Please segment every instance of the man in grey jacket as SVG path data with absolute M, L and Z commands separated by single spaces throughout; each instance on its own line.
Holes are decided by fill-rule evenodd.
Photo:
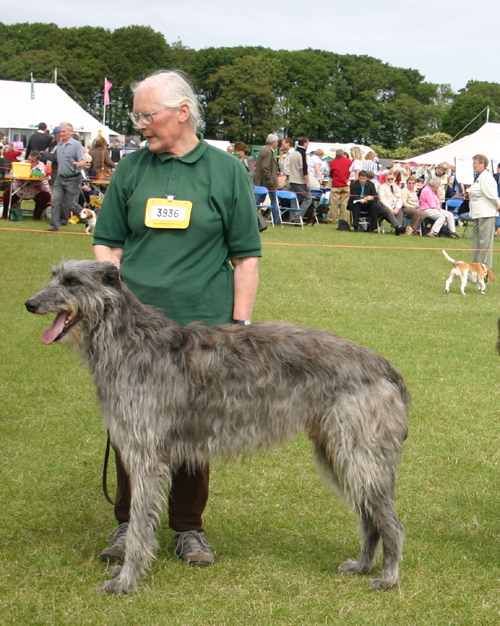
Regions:
M 278 187 L 278 166 L 274 152 L 278 145 L 278 137 L 273 134 L 269 134 L 266 140 L 266 144 L 259 153 L 256 166 L 255 173 L 253 177 L 253 184 L 256 186 L 263 186 L 268 189 L 270 201 L 272 206 L 273 224 L 276 225 L 281 223 L 279 212 L 277 204 L 276 191 Z

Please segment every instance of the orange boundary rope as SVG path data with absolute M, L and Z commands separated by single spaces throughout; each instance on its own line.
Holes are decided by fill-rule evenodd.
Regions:
M 415 247 L 417 248 L 402 246 L 371 246 L 349 245 L 325 244 L 283 243 L 285 242 L 264 242 L 263 240 L 262 245 L 277 246 L 304 247 L 340 248 L 360 249 L 399 250 L 439 250 L 444 249 L 452 251 L 469 251 L 474 250 L 481 251 L 489 249 L 456 248 L 432 247 Z M 88 236 L 86 232 L 56 231 L 41 230 L 22 228 L 10 228 L 0 227 L 0 230 L 6 231 L 25 232 L 34 232 L 48 234 L 77 235 L 84 236 Z M 493 249 L 493 252 L 499 252 L 500 250 Z

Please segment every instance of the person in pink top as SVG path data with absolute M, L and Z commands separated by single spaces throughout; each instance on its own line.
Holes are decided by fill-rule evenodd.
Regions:
M 12 196 L 11 206 L 17 206 L 20 200 L 34 199 L 35 203 L 35 207 L 33 217 L 34 220 L 41 220 L 44 211 L 51 202 L 51 189 L 48 180 L 33 181 L 27 182 L 20 180 L 13 180 L 11 187 L 6 188 L 3 195 L 3 211 L 2 218 L 7 220 L 8 216 L 9 200 L 11 192 Z M 46 177 L 46 172 L 45 165 L 39 160 L 40 152 L 36 151 L 31 151 L 29 158 L 25 161 L 31 164 L 31 172 L 37 173 L 40 178 Z
M 436 177 L 431 177 L 428 181 L 427 185 L 423 188 L 420 197 L 420 202 L 419 209 L 426 212 L 429 217 L 435 220 L 431 230 L 427 235 L 429 237 L 437 237 L 445 221 L 450 231 L 450 237 L 455 239 L 459 237 L 456 235 L 455 218 L 452 213 L 441 208 L 441 204 L 437 194 L 440 183 L 440 179 Z

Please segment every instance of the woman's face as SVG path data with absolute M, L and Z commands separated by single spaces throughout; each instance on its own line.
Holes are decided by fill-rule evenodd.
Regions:
M 482 173 L 485 169 L 485 164 L 481 162 L 476 159 L 474 159 L 473 162 L 473 168 L 475 173 L 478 174 Z
M 245 152 L 243 151 L 238 150 L 236 151 L 239 158 L 241 159 L 245 156 Z

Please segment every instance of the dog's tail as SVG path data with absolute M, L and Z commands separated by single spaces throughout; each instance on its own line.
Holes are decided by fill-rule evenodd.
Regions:
M 491 282 L 494 282 L 495 280 L 495 278 L 490 268 L 487 268 L 487 276 Z
M 447 254 L 445 250 L 442 250 L 443 255 L 445 256 L 447 260 L 454 264 L 455 262 L 455 260 L 453 259 Z

